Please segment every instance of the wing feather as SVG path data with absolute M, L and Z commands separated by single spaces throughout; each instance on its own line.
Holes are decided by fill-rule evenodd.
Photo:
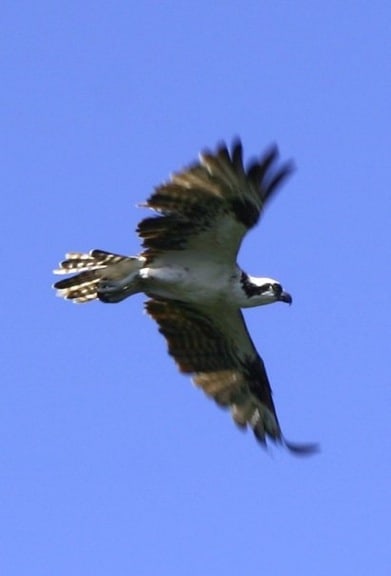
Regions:
M 192 374 L 193 382 L 221 406 L 230 408 L 233 419 L 240 428 L 250 427 L 258 441 L 265 445 L 267 438 L 284 444 L 288 449 L 297 454 L 307 454 L 318 450 L 315 444 L 294 444 L 286 440 L 282 434 L 273 401 L 271 388 L 264 364 L 256 350 L 248 332 L 241 311 L 233 308 L 216 309 L 212 310 L 200 309 L 178 301 L 153 299 L 146 302 L 146 310 L 159 325 L 159 330 L 167 340 L 169 354 L 173 357 L 181 372 Z
M 179 301 L 153 299 L 146 302 L 146 310 L 158 323 L 160 331 L 167 339 L 169 355 L 173 356 L 181 372 L 192 374 L 194 383 L 221 406 L 230 408 L 235 423 L 242 428 L 250 427 L 258 441 L 264 444 L 267 438 L 282 443 L 295 453 L 306 453 L 315 450 L 313 445 L 297 445 L 287 442 L 283 437 L 272 398 L 271 388 L 264 365 L 253 344 L 249 335 L 241 311 L 236 309 L 212 310 L 199 309 Z
M 220 145 L 215 152 L 206 151 L 201 154 L 198 162 L 173 175 L 169 181 L 157 187 L 144 205 L 156 211 L 160 215 L 143 219 L 140 223 L 137 231 L 143 242 L 144 254 L 148 261 L 168 250 L 197 250 L 199 254 L 211 252 L 211 242 L 215 254 L 224 253 L 227 262 L 234 262 L 245 232 L 257 223 L 265 204 L 292 169 L 291 164 L 277 165 L 278 152 L 276 147 L 272 147 L 257 161 L 252 162 L 247 169 L 244 167 L 241 141 L 234 141 L 230 152 L 224 144 Z

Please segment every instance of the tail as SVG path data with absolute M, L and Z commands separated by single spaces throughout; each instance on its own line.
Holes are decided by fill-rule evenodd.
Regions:
M 144 257 L 131 257 L 115 254 L 100 250 L 92 250 L 88 254 L 73 252 L 66 254 L 66 259 L 59 264 L 59 268 L 54 270 L 54 274 L 69 274 L 77 272 L 77 274 L 57 282 L 53 286 L 57 291 L 57 295 L 78 303 L 83 303 L 98 299 L 104 302 L 118 302 L 139 291 L 138 274 L 144 263 Z

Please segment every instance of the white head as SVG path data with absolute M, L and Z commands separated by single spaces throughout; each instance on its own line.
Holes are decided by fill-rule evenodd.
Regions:
M 281 285 L 278 281 L 271 278 L 263 277 L 252 277 L 243 272 L 241 274 L 240 280 L 244 301 L 241 307 L 248 307 L 264 305 L 279 301 L 291 304 L 292 302 L 292 298 L 290 294 L 284 291 Z

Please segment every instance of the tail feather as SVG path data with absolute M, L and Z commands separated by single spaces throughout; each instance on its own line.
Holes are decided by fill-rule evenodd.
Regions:
M 95 270 L 104 268 L 111 264 L 114 264 L 128 259 L 128 257 L 96 249 L 89 252 L 90 253 L 71 252 L 67 253 L 65 257 L 66 259 L 60 263 L 58 268 L 54 270 L 54 274 L 66 274 L 76 272 L 81 272 L 89 270 Z
M 129 286 L 142 265 L 139 258 L 124 256 L 100 250 L 93 250 L 88 253 L 71 252 L 66 254 L 65 259 L 53 273 L 58 274 L 76 274 L 70 277 L 58 281 L 53 286 L 57 291 L 57 295 L 78 303 L 88 302 L 98 298 L 105 302 L 118 301 L 138 290 L 130 290 Z M 101 286 L 108 286 L 109 296 L 105 293 L 105 289 Z M 124 286 L 128 289 L 125 293 Z
M 101 270 L 84 271 L 75 276 L 61 280 L 55 283 L 53 287 L 57 290 L 57 295 L 66 299 L 72 300 L 77 303 L 81 303 L 93 300 L 98 298 L 98 285 L 101 279 Z

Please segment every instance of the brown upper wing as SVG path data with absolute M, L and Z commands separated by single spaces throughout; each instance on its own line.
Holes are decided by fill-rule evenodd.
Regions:
M 305 453 L 313 450 L 313 446 L 297 446 L 287 442 L 282 435 L 272 398 L 271 389 L 264 365 L 249 336 L 241 311 L 236 309 L 229 309 L 209 311 L 198 309 L 183 302 L 153 299 L 146 302 L 147 312 L 157 321 L 160 331 L 167 340 L 169 353 L 173 356 L 181 371 L 193 374 L 193 381 L 221 406 L 230 407 L 234 421 L 242 428 L 250 426 L 258 440 L 264 443 L 267 436 L 275 441 L 282 442 L 291 450 L 300 453 Z
M 262 157 L 245 168 L 243 164 L 242 146 L 239 141 L 235 141 L 230 152 L 224 144 L 217 148 L 216 153 L 206 152 L 202 153 L 198 162 L 173 175 L 169 181 L 158 187 L 144 205 L 155 210 L 161 215 L 142 219 L 137 230 L 143 241 L 144 253 L 148 260 L 163 252 L 173 250 L 194 249 L 211 257 L 211 246 L 214 253 L 223 253 L 227 263 L 235 260 L 242 239 L 247 230 L 257 223 L 264 205 L 292 169 L 290 164 L 276 166 L 278 153 L 275 147 L 268 150 Z

